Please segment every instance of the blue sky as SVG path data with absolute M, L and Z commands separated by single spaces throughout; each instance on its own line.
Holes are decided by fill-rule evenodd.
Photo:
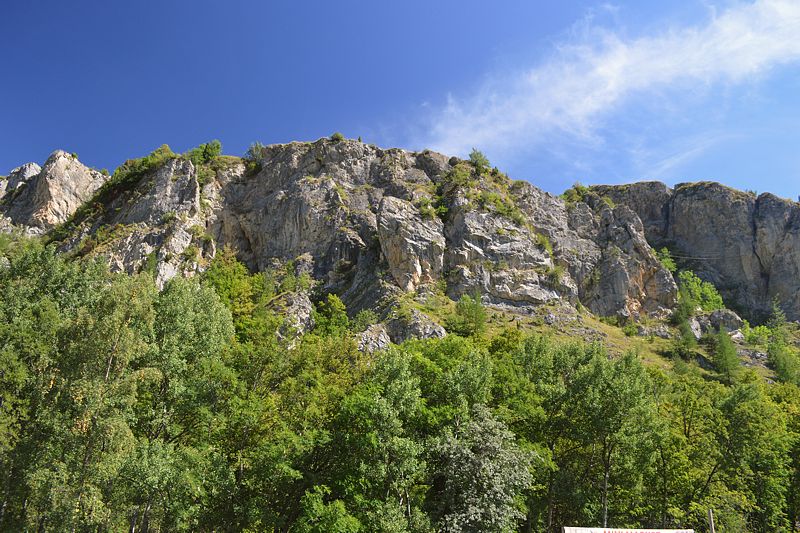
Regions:
M 221 140 L 227 153 L 242 154 L 255 139 L 267 143 L 315 139 L 337 131 L 381 145 L 419 149 L 427 147 L 462 156 L 477 146 L 502 170 L 556 193 L 575 183 L 619 183 L 651 178 L 673 183 L 713 179 L 743 189 L 766 191 L 796 199 L 800 189 L 800 3 L 794 0 L 648 2 L 516 1 L 295 2 L 167 0 L 61 2 L 34 0 L 6 3 L 0 10 L 0 73 L 0 175 L 27 161 L 42 162 L 54 148 L 75 151 L 86 164 L 113 169 L 126 158 L 143 155 L 165 142 L 179 152 L 216 137 Z

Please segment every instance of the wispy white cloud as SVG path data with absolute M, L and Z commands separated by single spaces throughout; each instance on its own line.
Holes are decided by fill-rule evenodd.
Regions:
M 729 141 L 742 139 L 742 134 L 734 132 L 715 130 L 710 130 L 686 137 L 680 137 L 664 145 L 660 143 L 657 147 L 645 146 L 639 146 L 629 150 L 633 166 L 641 177 L 660 178 L 672 175 L 677 170 L 699 157 L 709 150 Z
M 445 106 L 432 114 L 430 127 L 419 143 L 449 153 L 465 154 L 473 146 L 504 152 L 565 136 L 572 142 L 595 144 L 602 142 L 598 132 L 608 114 L 634 97 L 679 89 L 701 91 L 717 83 L 735 84 L 756 79 L 780 65 L 800 60 L 800 3 L 796 0 L 757 0 L 753 2 L 735 4 L 722 11 L 710 10 L 709 21 L 700 26 L 665 29 L 658 35 L 628 39 L 615 32 L 586 23 L 565 42 L 555 48 L 551 57 L 535 66 L 484 84 L 475 94 L 464 97 L 450 96 Z M 660 168 L 668 168 L 710 146 L 706 143 L 670 157 L 664 157 Z

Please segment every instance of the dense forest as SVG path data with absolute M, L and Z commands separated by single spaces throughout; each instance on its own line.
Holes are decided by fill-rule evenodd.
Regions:
M 559 531 L 562 525 L 586 525 L 691 527 L 704 532 L 707 509 L 715 510 L 718 531 L 792 531 L 800 519 L 800 396 L 795 369 L 784 369 L 775 383 L 730 362 L 729 338 L 720 334 L 714 347 L 716 370 L 704 369 L 680 357 L 680 338 L 669 370 L 642 363 L 637 352 L 611 358 L 602 345 L 556 340 L 514 326 L 488 331 L 481 302 L 466 297 L 458 304 L 446 338 L 410 341 L 373 354 L 359 352 L 353 335 L 376 318 L 366 311 L 350 317 L 337 296 L 317 294 L 314 329 L 301 335 L 288 331 L 272 303 L 278 295 L 311 283 L 287 269 L 252 274 L 228 251 L 218 254 L 204 274 L 190 279 L 174 278 L 159 292 L 151 273 L 111 274 L 103 263 L 68 259 L 40 241 L 6 236 L 0 242 L 0 524 L 2 531 L 289 531 L 296 532 Z M 774 355 L 785 349 L 787 325 L 778 312 L 762 330 Z

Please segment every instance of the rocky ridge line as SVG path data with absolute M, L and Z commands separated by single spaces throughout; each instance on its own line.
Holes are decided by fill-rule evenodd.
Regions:
M 164 150 L 129 174 L 116 174 L 110 180 L 63 152 L 55 152 L 41 170 L 32 164 L 21 167 L 0 184 L 0 214 L 7 230 L 14 228 L 34 234 L 47 233 L 66 253 L 103 257 L 114 270 L 130 272 L 151 269 L 160 285 L 175 275 L 192 275 L 203 270 L 221 247 L 230 246 L 252 270 L 265 270 L 290 261 L 311 274 L 323 291 L 338 293 L 352 311 L 375 309 L 388 326 L 372 336 L 383 340 L 386 333 L 396 341 L 411 336 L 440 336 L 445 330 L 421 311 L 397 314 L 399 299 L 410 292 L 419 299 L 442 293 L 453 299 L 478 293 L 487 305 L 527 314 L 543 304 L 583 305 L 597 315 L 636 319 L 646 315 L 664 316 L 676 303 L 677 289 L 672 276 L 659 262 L 650 243 L 659 245 L 659 231 L 673 238 L 684 235 L 682 226 L 662 221 L 662 211 L 689 217 L 693 209 L 655 186 L 653 195 L 625 196 L 621 189 L 604 189 L 570 204 L 525 182 L 511 180 L 502 173 L 430 151 L 417 152 L 381 148 L 356 141 L 322 139 L 312 143 L 291 143 L 264 147 L 254 161 L 225 156 L 201 164 Z M 754 209 L 763 230 L 791 226 L 790 221 L 770 221 L 770 213 Z M 736 283 L 740 271 L 714 271 L 722 288 Z M 795 252 L 794 261 L 780 263 L 787 273 L 800 264 Z M 759 261 L 774 261 L 776 254 L 758 250 Z M 23 181 L 35 194 L 16 190 Z M 294 302 L 298 308 L 310 309 L 306 302 Z M 657 203 L 669 196 L 670 207 Z

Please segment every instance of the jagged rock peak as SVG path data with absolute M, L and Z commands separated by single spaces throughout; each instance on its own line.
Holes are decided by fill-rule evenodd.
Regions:
M 77 157 L 62 150 L 56 150 L 48 158 L 42 168 L 32 162 L 12 171 L 0 205 L 0 215 L 8 219 L 11 223 L 21 227 L 28 233 L 43 233 L 64 222 L 106 182 L 107 176 L 80 163 Z
M 12 195 L 20 185 L 26 185 L 28 180 L 41 172 L 41 167 L 35 163 L 27 163 L 11 170 L 8 176 L 4 177 L 0 177 L 0 202 L 8 195 Z

